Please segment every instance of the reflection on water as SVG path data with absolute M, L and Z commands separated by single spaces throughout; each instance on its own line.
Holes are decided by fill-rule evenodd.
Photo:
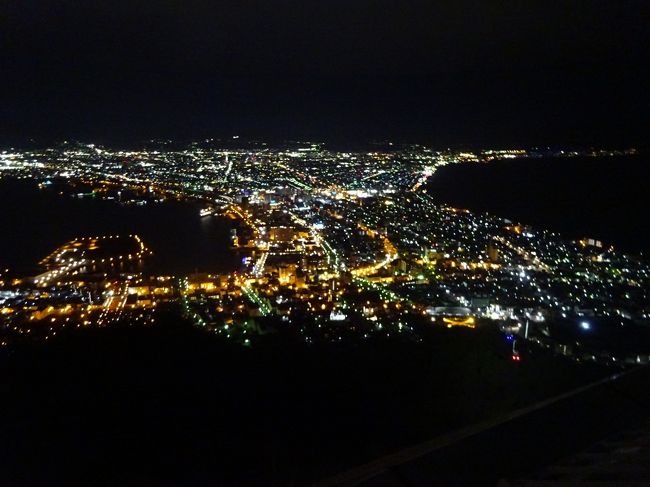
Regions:
M 63 243 L 78 237 L 109 234 L 139 234 L 148 247 L 154 251 L 154 256 L 147 259 L 146 269 L 160 273 L 183 274 L 194 272 L 224 272 L 238 268 L 239 258 L 229 247 L 229 221 L 215 217 L 199 217 L 198 205 L 189 203 L 175 203 L 157 204 L 141 207 L 131 206 L 125 207 L 113 202 L 90 199 L 81 200 L 59 195 L 51 191 L 39 191 L 34 182 L 14 181 L 0 181 L 0 267 L 23 271 L 30 270 L 39 260 Z

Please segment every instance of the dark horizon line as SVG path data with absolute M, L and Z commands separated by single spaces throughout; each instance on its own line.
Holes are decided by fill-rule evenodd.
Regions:
M 565 143 L 522 144 L 508 143 L 497 143 L 493 145 L 486 145 L 482 143 L 466 143 L 438 144 L 426 141 L 421 137 L 376 137 L 360 138 L 356 140 L 349 138 L 320 136 L 308 137 L 293 137 L 242 135 L 221 135 L 198 137 L 181 136 L 177 137 L 141 137 L 129 139 L 124 137 L 111 138 L 99 137 L 75 137 L 65 138 L 57 136 L 11 137 L 11 141 L 0 141 L 0 149 L 46 149 L 66 144 L 77 145 L 94 145 L 114 149 L 131 149 L 152 144 L 168 144 L 180 146 L 188 146 L 194 144 L 222 144 L 232 146 L 259 143 L 268 145 L 272 148 L 280 148 L 277 146 L 296 144 L 319 144 L 330 150 L 361 150 L 376 146 L 385 146 L 385 150 L 416 146 L 440 152 L 466 150 L 476 151 L 497 150 L 505 150 L 586 151 L 590 150 L 607 151 L 633 151 L 637 153 L 646 153 L 648 149 L 647 145 L 612 143 L 595 144 Z

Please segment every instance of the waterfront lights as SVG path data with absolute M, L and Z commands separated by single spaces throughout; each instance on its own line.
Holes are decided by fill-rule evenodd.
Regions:
M 586 322 L 587 321 L 583 321 L 580 323 L 580 327 L 585 330 L 590 330 L 591 328 L 591 327 L 590 323 Z

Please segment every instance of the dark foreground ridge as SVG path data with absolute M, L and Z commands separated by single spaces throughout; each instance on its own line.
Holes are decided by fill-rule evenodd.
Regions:
M 597 364 L 575 362 L 545 350 L 527 353 L 521 362 L 512 362 L 510 346 L 496 329 L 430 328 L 422 342 L 382 339 L 307 346 L 282 335 L 268 336 L 249 349 L 215 338 L 185 324 L 162 323 L 152 327 L 100 328 L 60 335 L 45 344 L 5 349 L 0 359 L 1 386 L 0 423 L 0 485 L 306 485 L 447 432 L 496 417 L 600 379 L 612 371 Z M 486 459 L 493 440 L 459 451 L 456 465 L 474 465 L 478 472 L 493 465 Z M 513 430 L 519 440 L 499 443 L 507 453 L 534 447 L 544 454 L 544 436 L 535 437 L 535 428 Z M 568 424 L 584 413 L 573 407 L 557 414 Z M 571 442 L 574 426 L 559 432 L 561 442 Z M 634 417 L 621 407 L 621 416 L 610 423 Z M 577 438 L 586 439 L 586 431 L 578 430 Z M 544 433 L 550 435 L 551 427 L 543 423 Z
M 586 485 L 607 480 L 614 485 L 635 485 L 648 479 L 650 472 L 647 455 L 650 444 L 650 393 L 646 387 L 650 378 L 650 369 L 644 367 L 611 376 L 573 391 L 505 415 L 501 418 L 474 425 L 376 460 L 318 483 L 319 487 L 342 486 L 385 487 L 444 485 L 503 485 L 571 485 L 576 482 Z

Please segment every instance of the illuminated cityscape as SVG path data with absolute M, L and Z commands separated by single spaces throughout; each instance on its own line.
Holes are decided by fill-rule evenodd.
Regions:
M 345 0 L 293 1 L 28 0 L 0 3 L 0 487 L 82 486 L 471 487 L 650 485 L 650 224 L 647 187 L 650 180 L 650 72 L 648 60 L 650 4 L 647 0 L 542 2 Z
M 70 143 L 39 151 L 5 150 L 0 155 L 0 174 L 5 178 L 34 181 L 43 192 L 58 192 L 60 198 L 103 199 L 125 207 L 193 202 L 201 219 L 223 218 L 230 227 L 229 244 L 238 262 L 230 273 L 198 272 L 179 275 L 164 274 L 145 262 L 157 251 L 136 235 L 81 235 L 55 249 L 38 263 L 39 273 L 25 275 L 6 269 L 1 276 L 2 347 L 31 340 L 47 340 L 65 329 L 136 324 L 155 325 L 157 315 L 164 313 L 187 319 L 206 332 L 251 348 L 260 337 L 276 333 L 291 334 L 308 344 L 392 336 L 417 341 L 428 327 L 496 327 L 512 344 L 512 361 L 525 359 L 527 347 L 544 347 L 578 361 L 594 361 L 606 364 L 648 363 L 650 351 L 641 346 L 623 350 L 594 339 L 589 335 L 630 333 L 650 319 L 649 295 L 650 267 L 642 258 L 618 252 L 610 245 L 588 238 L 570 242 L 559 234 L 485 214 L 437 204 L 426 191 L 428 178 L 445 165 L 459 163 L 487 164 L 494 159 L 516 159 L 523 165 L 530 158 L 586 156 L 607 157 L 624 154 L 614 151 L 485 150 L 477 152 L 435 151 L 422 146 L 392 146 L 369 152 L 338 152 L 316 143 L 293 143 L 280 147 L 234 140 L 223 143 L 207 140 L 174 150 L 156 142 L 148 150 L 130 151 Z

